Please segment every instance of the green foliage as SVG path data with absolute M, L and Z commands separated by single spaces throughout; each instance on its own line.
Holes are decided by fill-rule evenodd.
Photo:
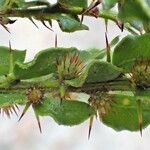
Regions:
M 45 99 L 43 104 L 36 107 L 36 112 L 41 116 L 49 116 L 53 117 L 53 118 L 58 124 L 69 125 L 69 126 L 76 125 L 81 123 L 87 119 L 91 116 L 95 114 L 95 113 L 94 109 L 87 104 L 82 102 L 72 100 L 70 101 L 63 101 L 61 105 L 60 102 L 60 100 L 55 98 L 49 97 Z
M 111 9 L 113 7 L 117 4 L 118 0 L 104 0 L 103 3 L 103 8 L 107 10 Z
M 79 18 L 75 16 L 74 18 L 74 16 L 70 16 L 65 14 L 62 14 L 62 16 L 61 14 L 57 20 L 62 31 L 67 32 L 74 32 L 80 30 L 88 30 L 88 27 L 85 25 L 81 24 Z
M 10 65 L 10 49 L 6 47 L 0 47 L 0 75 L 5 75 L 9 73 Z M 15 64 L 15 62 L 23 62 L 25 58 L 26 51 L 13 50 L 11 53 L 12 53 L 13 57 L 13 67 Z
M 107 38 L 108 29 L 106 32 L 106 48 L 101 49 L 93 48 L 85 50 L 78 50 L 78 48 L 63 48 L 59 47 L 42 50 L 29 62 L 24 63 L 26 51 L 12 50 L 11 47 L 0 47 L 0 110 L 9 117 L 13 110 L 16 113 L 15 109 L 16 105 L 26 105 L 19 121 L 31 105 L 33 108 L 41 131 L 39 116 L 50 116 L 59 124 L 72 126 L 79 124 L 90 118 L 90 130 L 92 125 L 92 121 L 97 112 L 102 122 L 108 126 L 118 131 L 124 130 L 135 131 L 141 130 L 150 124 L 149 116 L 150 112 L 149 105 L 150 93 L 149 89 L 150 85 L 150 13 L 150 0 L 115 0 L 91 1 L 89 6 L 87 0 L 58 0 L 56 4 L 52 4 L 46 0 L 36 0 L 28 2 L 21 0 L 0 0 L 0 24 L 9 32 L 9 28 L 5 25 L 15 23 L 14 17 L 28 18 L 37 27 L 34 20 L 39 20 L 44 26 L 53 31 L 52 21 L 56 20 L 62 32 L 66 32 L 70 33 L 82 30 L 89 30 L 88 26 L 83 24 L 84 16 L 103 18 L 107 24 L 109 20 L 113 21 L 123 32 L 123 28 L 133 35 L 128 35 L 120 41 L 119 36 L 115 37 L 110 43 Z M 85 98 L 80 98 L 81 93 L 88 96 Z M 118 5 L 118 10 L 113 9 Z M 98 7 L 99 3 L 103 7 Z
M 63 5 L 68 7 L 71 6 L 81 7 L 86 8 L 87 6 L 87 0 L 81 0 L 83 1 L 79 0 L 70 0 L 72 1 L 68 0 L 58 0 L 59 3 L 63 4 Z
M 0 108 L 14 104 L 18 104 L 17 103 L 21 105 L 23 105 L 27 102 L 27 98 L 26 97 L 25 92 L 10 92 L 6 93 L 1 93 L 0 96 L 0 100 L 1 98 L 0 103 Z
M 132 21 L 136 19 L 140 20 L 144 22 L 148 22 L 150 19 L 150 9 L 145 1 L 141 0 L 125 0 L 122 5 L 121 10 L 119 12 L 119 18 L 124 21 L 127 22 L 128 22 Z
M 103 62 L 96 60 L 94 61 L 93 61 L 89 64 L 88 68 L 89 67 L 87 74 L 88 74 L 86 80 L 87 83 L 91 83 L 104 82 L 110 81 L 116 79 L 121 73 L 121 71 L 116 67 L 111 64 L 107 63 L 108 62 Z
M 122 95 L 117 94 L 112 96 L 113 102 L 111 108 L 108 113 L 104 116 L 102 117 L 102 121 L 107 125 L 118 131 L 125 130 L 134 131 L 138 131 L 139 129 L 138 119 L 137 114 L 137 109 L 136 100 L 134 96 Z M 149 104 L 149 99 L 143 99 L 142 102 L 142 106 L 143 124 L 143 128 L 147 127 L 148 126 L 150 122 L 149 115 L 150 112 L 149 108 L 150 102 Z
M 131 36 L 131 35 L 126 37 L 115 47 L 113 55 L 113 64 L 121 68 L 125 69 L 125 71 L 129 72 L 131 69 L 133 65 L 136 61 L 136 60 L 140 59 L 144 59 L 148 60 L 150 56 L 150 50 L 149 52 L 150 46 L 149 42 L 150 38 L 150 35 L 148 34 L 143 34 L 145 35 L 137 36 Z
M 56 70 L 56 61 L 59 57 L 64 55 L 69 52 L 70 53 L 77 51 L 77 49 L 75 48 L 50 48 L 52 49 L 47 49 L 42 51 L 38 53 L 32 61 L 27 63 L 16 63 L 14 69 L 14 74 L 16 78 L 23 79 L 28 79 L 43 76 L 52 73 Z

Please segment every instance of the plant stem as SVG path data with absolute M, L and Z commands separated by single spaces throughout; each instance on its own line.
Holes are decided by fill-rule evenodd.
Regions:
M 94 92 L 113 91 L 130 91 L 128 90 L 132 91 L 133 90 L 131 86 L 130 85 L 129 81 L 125 80 L 117 80 L 119 81 L 115 80 L 117 81 L 104 82 L 98 83 L 91 83 L 85 84 L 81 87 L 76 88 L 74 87 L 68 87 L 68 91 L 73 92 L 82 92 L 89 93 L 89 94 Z M 11 88 L 5 89 L 7 88 L 0 87 L 0 92 L 4 93 L 5 92 L 16 92 L 14 91 L 19 92 L 24 91 L 31 87 L 32 86 L 40 86 L 44 89 L 46 90 L 44 91 L 49 91 L 49 92 L 54 90 L 55 89 L 59 89 L 55 86 L 56 87 L 53 87 L 49 84 L 41 86 L 43 85 L 38 83 L 34 84 L 36 83 L 26 82 L 20 82 L 18 85 L 10 87 Z
M 52 19 L 57 20 L 60 14 L 64 13 L 70 15 L 70 14 L 75 15 L 82 15 L 83 11 L 83 8 L 81 7 L 65 7 L 58 4 L 55 4 L 57 5 L 43 7 L 23 8 L 14 8 L 3 11 L 5 12 L 0 12 L 0 17 L 13 17 L 30 18 L 32 17 L 38 20 L 50 20 Z M 117 25 L 118 21 L 117 12 L 110 10 L 108 11 L 104 10 L 100 10 L 100 12 L 98 16 L 100 18 L 107 19 L 105 20 L 110 20 L 116 23 Z M 125 26 L 125 27 L 128 31 L 132 33 L 133 29 L 134 28 L 126 24 L 128 24 L 129 23 L 125 23 Z M 90 13 L 86 12 L 88 13 L 83 14 L 87 16 L 94 17 Z M 134 33 L 138 30 L 134 29 L 137 30 Z
M 33 17 L 38 18 L 40 17 L 47 18 L 51 19 L 50 18 L 54 19 L 56 15 L 61 13 L 72 14 L 81 15 L 83 11 L 83 8 L 79 7 L 70 7 L 64 8 L 66 7 L 59 7 L 57 4 L 56 6 L 43 8 L 24 9 L 11 9 L 6 11 L 2 16 L 9 17 L 27 17 L 27 18 L 32 16 Z M 116 22 L 117 22 L 117 13 L 113 11 L 101 11 L 99 15 L 100 18 L 108 19 L 113 21 Z M 87 13 L 87 14 L 84 15 L 90 16 L 91 15 Z

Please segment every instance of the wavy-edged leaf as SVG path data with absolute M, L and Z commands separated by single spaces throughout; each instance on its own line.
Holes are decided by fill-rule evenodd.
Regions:
M 64 56 L 64 55 L 69 53 L 80 52 L 75 48 L 51 48 L 39 52 L 31 62 L 25 63 L 16 63 L 14 69 L 14 74 L 16 78 L 23 79 L 27 79 L 34 78 L 46 75 L 53 73 L 55 74 L 56 72 L 56 60 L 60 57 Z M 81 50 L 79 55 L 82 62 L 86 64 L 87 61 L 90 61 L 94 59 L 102 59 L 105 55 L 106 54 L 105 50 L 101 50 L 103 51 L 96 49 L 92 49 L 88 50 Z M 78 82 L 80 81 L 75 81 Z
M 106 50 L 104 49 L 105 50 L 100 50 L 96 48 L 91 48 L 87 50 L 81 50 L 80 52 L 80 56 L 81 60 L 87 61 L 91 61 L 93 59 L 103 59 L 106 55 Z
M 112 65 L 112 64 L 105 62 L 104 62 L 97 60 L 91 60 L 83 71 L 83 74 L 79 77 L 81 78 L 77 78 L 72 80 L 67 80 L 64 82 L 68 85 L 75 87 L 80 87 L 85 83 L 92 83 L 105 82 L 113 80 L 120 76 L 122 72 L 121 71 L 120 69 L 115 66 Z
M 81 30 L 88 30 L 88 27 L 86 25 L 82 24 L 81 23 L 79 19 L 74 17 L 74 16 L 67 15 L 65 14 L 61 14 L 58 18 L 57 20 L 62 31 L 67 32 L 73 32 Z
M 27 63 L 17 63 L 14 68 L 14 74 L 16 78 L 23 79 L 28 79 L 42 76 L 50 74 L 56 72 L 56 60 L 61 56 L 63 56 L 68 53 L 72 53 L 77 51 L 77 49 L 75 48 L 51 48 L 42 51 L 38 53 L 32 61 Z
M 86 103 L 77 101 L 72 101 L 74 100 L 69 101 L 65 100 L 61 102 L 63 103 L 61 104 L 59 99 L 57 99 L 49 97 L 44 100 L 43 104 L 36 107 L 35 111 L 36 111 L 38 115 L 43 116 L 50 116 L 59 124 L 65 125 L 69 125 L 70 126 L 79 124 L 83 122 L 91 116 L 94 115 L 95 111 L 94 110 L 91 106 Z
M 0 93 L 0 108 L 11 105 L 12 104 L 18 104 L 23 105 L 27 102 L 27 98 L 25 92 L 6 92 L 8 93 L 4 92 L 2 93 Z
M 10 48 L 6 47 L 0 47 L 0 75 L 5 75 L 9 73 L 10 63 Z M 11 52 L 13 55 L 13 64 L 15 64 L 17 62 L 23 62 L 25 58 L 26 51 L 12 50 Z
M 140 20 L 144 22 L 149 22 L 150 20 L 150 8 L 147 3 L 143 0 L 125 0 L 123 3 L 121 8 L 119 12 L 119 18 L 124 22 L 132 22 L 134 20 Z
M 88 66 L 86 78 L 86 82 L 89 83 L 104 82 L 113 80 L 117 78 L 121 74 L 121 70 L 115 66 L 109 63 L 96 60 L 95 60 L 91 62 Z
M 111 9 L 113 7 L 117 4 L 118 0 L 103 0 L 103 8 L 107 10 Z
M 136 36 L 127 36 L 121 40 L 119 44 L 115 47 L 113 55 L 113 64 L 124 69 L 125 69 L 126 72 L 128 72 L 130 71 L 132 66 L 138 58 L 139 59 L 149 59 L 150 57 L 150 35 L 148 34 L 144 34 L 146 35 Z
M 82 75 L 78 78 L 70 80 L 66 80 L 65 83 L 71 86 L 76 87 L 80 87 L 85 83 L 90 83 L 105 82 L 113 80 L 120 76 L 122 72 L 121 69 L 120 69 L 113 65 L 109 63 L 100 61 L 95 59 L 89 59 L 89 64 L 88 62 L 86 66 L 83 70 Z
M 113 95 L 112 98 L 113 102 L 109 111 L 109 113 L 102 117 L 102 122 L 108 126 L 118 131 L 125 130 L 134 131 L 138 131 L 139 129 L 138 117 L 137 110 L 137 105 L 135 97 L 126 95 Z M 145 100 L 146 99 L 142 100 L 142 107 L 143 123 L 142 127 L 144 128 L 148 126 L 150 123 L 150 116 L 149 118 L 150 112 L 150 103 L 149 99 Z
M 91 48 L 86 50 L 81 50 L 80 53 L 80 58 L 85 61 L 91 61 L 93 59 L 103 59 L 106 55 L 107 50 L 105 49 L 100 50 L 100 49 L 95 48 Z M 110 47 L 113 47 L 119 42 L 120 38 L 121 37 L 117 36 L 110 42 Z

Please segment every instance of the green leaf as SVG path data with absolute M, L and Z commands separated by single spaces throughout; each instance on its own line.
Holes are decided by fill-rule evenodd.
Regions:
M 87 50 L 81 50 L 80 52 L 80 56 L 81 60 L 87 61 L 91 61 L 93 59 L 103 59 L 106 55 L 106 50 L 100 50 L 95 48 L 91 48 Z
M 149 100 L 150 98 L 150 88 L 148 88 L 144 90 L 137 89 L 135 92 L 137 98 L 138 97 L 140 99 L 145 99 Z
M 150 8 L 144 0 L 125 0 L 123 3 L 121 8 L 119 12 L 119 18 L 124 22 L 132 22 L 134 20 L 140 20 L 144 22 L 149 22 L 150 20 Z
M 87 70 L 86 82 L 89 83 L 104 82 L 116 79 L 121 73 L 121 71 L 116 67 L 111 64 L 106 62 L 103 62 L 96 60 L 94 61 L 93 61 L 88 65 Z
M 61 56 L 63 56 L 68 53 L 72 53 L 77 51 L 77 49 L 73 48 L 51 48 L 42 51 L 38 53 L 32 61 L 27 63 L 17 63 L 14 68 L 14 74 L 16 78 L 21 79 L 28 79 L 42 76 L 50 74 L 56 72 L 56 60 Z
M 107 10 L 108 10 L 115 6 L 118 1 L 119 0 L 103 0 L 103 8 Z
M 7 75 L 9 73 L 10 63 L 10 49 L 7 47 L 0 47 L 0 75 Z M 17 62 L 23 62 L 25 58 L 26 51 L 12 50 L 13 58 L 13 65 Z
M 3 92 L 5 93 L 0 93 L 0 108 L 14 104 L 18 104 L 23 105 L 27 102 L 27 100 L 25 92 L 9 92 L 7 93 Z
M 29 1 L 25 3 L 25 8 L 31 7 L 35 7 L 39 6 L 48 5 L 46 6 L 51 5 L 49 4 L 51 3 L 46 0 L 31 0 L 33 1 Z
M 112 102 L 111 108 L 109 111 L 109 113 L 102 117 L 102 122 L 108 126 L 118 131 L 125 130 L 134 131 L 138 131 L 139 129 L 138 118 L 137 109 L 137 105 L 135 97 L 131 96 L 123 95 L 113 95 L 112 98 L 113 104 Z M 150 124 L 150 116 L 149 118 L 150 112 L 150 101 L 148 100 L 142 100 L 142 106 L 143 124 L 143 128 L 144 128 Z
M 25 3 L 25 0 L 16 0 L 12 1 L 12 6 L 22 7 Z
M 127 36 L 121 40 L 121 42 L 115 47 L 113 55 L 113 64 L 124 69 L 125 69 L 126 72 L 128 72 L 130 71 L 132 66 L 138 58 L 139 59 L 149 59 L 150 57 L 150 35 L 148 34 L 144 34 L 146 35 L 136 36 Z
M 120 39 L 120 36 L 117 36 L 113 39 L 112 40 L 110 43 L 111 48 L 112 47 L 118 43 Z
M 67 15 L 65 14 L 61 14 L 58 18 L 57 20 L 62 31 L 67 32 L 74 32 L 80 30 L 88 30 L 88 27 L 86 25 L 82 24 L 81 23 L 79 19 L 74 17 L 74 16 Z
M 132 27 L 133 27 L 140 32 L 143 30 L 143 25 L 141 21 L 135 20 L 134 21 L 130 23 Z
M 69 125 L 70 126 L 79 124 L 83 122 L 95 113 L 94 109 L 89 105 L 87 103 L 76 101 L 70 100 L 72 101 L 63 100 L 61 105 L 59 98 L 57 99 L 49 97 L 45 99 L 43 104 L 36 107 L 35 111 L 36 111 L 38 115 L 43 116 L 50 116 L 59 124 L 65 125 Z
M 0 11 L 2 11 L 6 9 L 6 0 L 0 0 Z
M 16 78 L 21 79 L 29 79 L 38 77 L 46 75 L 53 73 L 55 74 L 56 72 L 56 59 L 63 56 L 68 53 L 72 53 L 77 52 L 79 51 L 75 48 L 51 48 L 42 51 L 38 53 L 32 61 L 27 63 L 16 63 L 14 69 L 14 74 Z M 91 50 L 86 50 L 80 51 L 80 58 L 83 62 L 90 61 L 93 59 L 99 59 L 104 57 L 105 55 L 105 51 L 101 51 L 97 49 L 89 49 Z M 74 81 L 79 83 L 79 82 L 78 78 L 77 80 L 71 81 L 73 85 L 73 83 Z
M 89 62 L 86 67 L 83 71 L 83 74 L 78 78 L 71 80 L 67 80 L 64 82 L 68 85 L 75 87 L 82 87 L 82 86 L 86 81 L 86 83 L 90 83 L 105 82 L 113 80 L 120 76 L 121 72 L 121 70 L 111 64 L 106 62 L 102 62 L 98 60 L 90 60 L 89 58 Z
M 102 59 L 106 56 L 106 52 L 107 52 L 106 48 L 101 50 L 96 48 L 92 48 L 85 50 L 81 50 L 80 52 L 80 56 L 81 60 L 87 61 L 91 61 L 93 59 Z M 120 38 L 121 37 L 117 36 L 110 42 L 110 47 L 113 47 L 119 42 Z
M 78 78 L 77 78 L 69 80 L 65 80 L 65 84 L 73 87 L 82 87 L 82 86 L 85 82 L 86 77 L 86 73 L 85 72 Z
M 87 0 L 58 0 L 59 3 L 66 6 L 79 7 L 87 8 Z

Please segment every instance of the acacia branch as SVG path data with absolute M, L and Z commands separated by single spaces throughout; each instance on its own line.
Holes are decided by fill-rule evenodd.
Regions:
M 38 20 L 50 20 L 52 19 L 57 20 L 59 15 L 59 14 L 66 13 L 64 14 L 82 15 L 84 10 L 82 7 L 65 7 L 61 5 L 58 2 L 58 4 L 50 6 L 46 6 L 41 8 L 42 7 L 28 8 L 12 8 L 7 10 L 3 12 L 0 12 L 0 17 L 15 17 L 28 18 L 32 18 L 32 17 Z M 108 20 L 110 20 L 114 22 L 118 25 L 119 24 L 119 20 L 117 16 L 117 12 L 110 10 L 100 10 L 99 15 L 97 17 L 102 18 Z M 126 29 L 133 34 L 139 34 L 139 31 L 133 27 L 128 23 L 125 23 L 124 25 L 125 29 Z M 84 14 L 86 16 L 95 17 L 95 16 L 88 12 Z

